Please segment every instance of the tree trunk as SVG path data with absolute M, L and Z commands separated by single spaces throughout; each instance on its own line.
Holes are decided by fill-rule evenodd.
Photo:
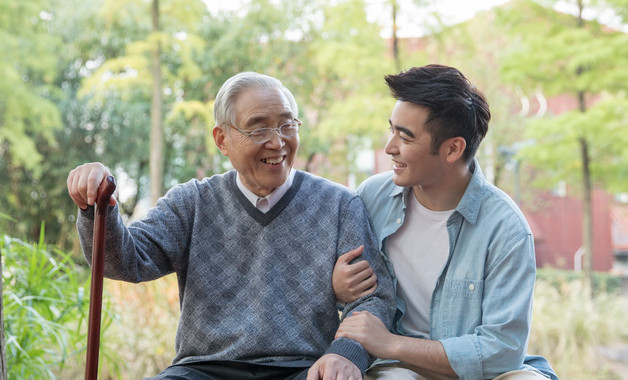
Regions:
M 585 137 L 581 136 L 578 140 L 581 152 L 582 168 L 583 202 L 583 246 L 585 250 L 582 260 L 583 260 L 584 277 L 583 281 L 586 294 L 589 298 L 593 296 L 593 259 L 594 255 L 593 242 L 592 198 L 592 185 L 590 173 L 590 167 L 589 144 Z M 582 0 L 577 0 L 578 10 L 577 24 L 579 28 L 584 28 L 584 20 L 582 16 L 584 5 Z M 578 91 L 579 112 L 585 113 L 587 109 L 585 95 L 584 91 Z M 580 76 L 585 68 L 578 66 L 576 74 Z
M 397 5 L 396 0 L 391 0 L 392 10 L 392 36 L 393 52 L 393 56 L 395 64 L 397 71 L 401 71 L 401 64 L 399 56 L 398 38 L 397 33 L 398 26 L 397 23 Z
M 153 50 L 152 55 L 152 79 L 151 123 L 150 142 L 150 183 L 151 205 L 156 204 L 157 200 L 162 194 L 164 179 L 164 136 L 162 124 L 162 108 L 163 104 L 162 95 L 161 63 L 160 58 L 161 49 L 158 34 L 160 30 L 159 23 L 159 0 L 153 0 L 152 5 L 152 21 L 153 33 L 156 45 Z
M 7 380 L 7 370 L 5 348 L 4 332 L 3 309 L 3 300 L 2 296 L 3 292 L 2 275 L 1 277 L 2 269 L 2 253 L 0 249 L 0 380 Z
M 579 139 L 583 169 L 583 241 L 583 245 L 585 249 L 585 253 L 583 257 L 584 281 L 585 290 L 589 295 L 593 296 L 593 258 L 594 254 L 593 245 L 592 201 L 591 197 L 592 187 L 590 173 L 590 160 L 587 141 L 583 138 Z

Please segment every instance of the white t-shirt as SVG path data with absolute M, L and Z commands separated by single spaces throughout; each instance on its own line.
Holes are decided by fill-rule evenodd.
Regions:
M 410 193 L 407 206 L 404 224 L 393 234 L 388 238 L 386 244 L 387 252 L 392 263 L 398 280 L 397 287 L 397 294 L 406 303 L 406 312 L 400 324 L 405 332 L 429 337 L 430 327 L 430 312 L 432 295 L 439 276 L 447 260 L 449 252 L 449 239 L 446 227 L 447 220 L 454 210 L 442 211 L 432 211 L 421 205 L 414 195 Z

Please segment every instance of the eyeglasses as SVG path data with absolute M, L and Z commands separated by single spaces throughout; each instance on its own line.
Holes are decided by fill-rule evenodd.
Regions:
M 275 128 L 261 128 L 255 129 L 251 131 L 246 131 L 242 130 L 235 126 L 231 126 L 238 131 L 251 139 L 253 143 L 258 144 L 262 144 L 268 141 L 272 138 L 272 132 L 276 132 L 280 138 L 289 138 L 294 136 L 297 134 L 302 123 L 299 119 L 294 119 L 294 120 L 283 124 Z

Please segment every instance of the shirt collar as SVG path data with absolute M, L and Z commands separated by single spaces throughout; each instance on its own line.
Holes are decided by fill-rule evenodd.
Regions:
M 471 223 L 475 223 L 477 221 L 482 199 L 486 190 L 486 182 L 479 164 L 476 158 L 473 158 L 472 162 L 469 167 L 469 169 L 472 173 L 472 177 L 463 196 L 456 209 L 461 215 Z
M 295 175 L 295 170 L 291 169 L 290 173 L 286 181 L 280 186 L 273 190 L 270 194 L 265 197 L 269 203 L 269 209 L 271 209 L 282 197 L 288 190 L 291 186 Z M 239 189 L 252 204 L 256 206 L 258 198 L 261 198 L 256 195 L 251 191 L 242 183 L 241 178 L 238 172 L 236 178 L 236 183 Z

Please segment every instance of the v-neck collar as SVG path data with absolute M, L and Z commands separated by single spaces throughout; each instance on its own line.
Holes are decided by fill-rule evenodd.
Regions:
M 295 196 L 301 185 L 304 176 L 302 172 L 297 170 L 294 175 L 294 178 L 291 186 L 288 190 L 282 197 L 268 212 L 264 213 L 256 208 L 237 186 L 236 180 L 237 172 L 234 170 L 231 175 L 230 181 L 232 190 L 241 205 L 251 217 L 261 225 L 265 226 L 271 223 L 285 208 Z

